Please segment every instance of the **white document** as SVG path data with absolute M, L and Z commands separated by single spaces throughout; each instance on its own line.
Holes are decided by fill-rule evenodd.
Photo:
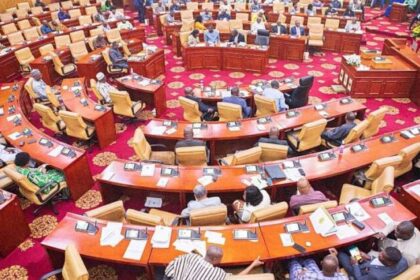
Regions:
M 347 204 L 345 207 L 357 220 L 362 222 L 363 221 L 369 219 L 370 217 L 369 215 L 361 205 L 357 202 L 352 202 L 354 203 Z
M 211 231 L 205 231 L 205 235 L 204 233 L 205 238 L 219 238 L 223 237 L 223 234 L 219 232 Z
M 356 229 L 352 226 L 347 224 L 343 224 L 336 227 L 337 229 L 336 235 L 340 240 L 352 237 L 357 235 L 358 233 Z
M 145 206 L 149 208 L 161 208 L 162 206 L 163 201 L 162 198 L 152 197 L 147 197 L 146 199 Z
M 280 233 L 280 238 L 283 246 L 285 247 L 289 247 L 294 245 L 294 241 L 291 234 L 289 233 Z
M 160 226 L 155 226 L 155 231 L 153 235 L 151 241 L 153 249 L 154 248 L 169 248 L 171 238 L 172 230 L 170 227 Z
M 322 110 L 323 111 L 319 111 L 319 113 L 322 117 L 326 118 L 330 116 L 329 115 L 326 111 Z
M 193 137 L 196 138 L 200 137 L 201 135 L 201 129 L 194 129 L 193 127 Z
M 157 135 L 163 135 L 164 131 L 165 133 L 166 127 L 164 126 L 155 126 L 154 128 L 153 126 L 151 133 Z
M 61 152 L 64 147 L 61 145 L 59 145 L 56 147 L 47 154 L 52 157 L 58 157 L 56 156 L 60 155 Z
M 209 175 L 205 175 L 207 176 L 203 176 L 199 178 L 198 179 L 197 181 L 201 184 L 201 185 L 206 186 L 212 183 L 213 183 L 213 177 Z
M 171 128 L 167 130 L 166 130 L 165 134 L 169 134 L 168 135 L 175 133 L 177 130 L 177 129 L 173 127 Z
M 114 222 L 108 222 L 106 226 L 102 228 L 100 243 L 101 246 L 110 246 L 114 247 L 124 238 L 122 234 L 121 236 L 122 223 Z
M 226 240 L 224 237 L 220 237 L 222 238 L 208 238 L 207 241 L 209 243 L 220 245 L 224 245 Z
M 283 161 L 283 164 L 284 168 L 294 168 L 294 164 L 293 161 Z
M 197 252 L 204 257 L 206 253 L 206 242 L 201 240 L 195 240 L 183 239 L 181 240 L 177 239 L 173 244 L 175 247 L 175 249 L 186 253 L 192 253 L 190 252 L 195 251 Z
M 410 191 L 414 193 L 418 196 L 420 196 L 420 184 L 416 184 L 418 185 L 415 185 L 409 188 Z
M 287 168 L 283 170 L 283 171 L 287 178 L 288 179 L 292 181 L 296 182 L 301 178 L 303 177 L 299 171 L 298 168 Z
M 231 131 L 240 131 L 240 126 L 232 126 L 234 127 L 229 127 L 227 128 Z
M 318 209 L 309 216 L 311 222 L 314 228 L 315 232 L 323 236 L 327 236 L 335 232 L 336 232 L 336 225 L 333 219 L 329 213 L 325 208 L 326 207 L 319 207 Z
M 378 217 L 383 221 L 385 225 L 394 224 L 395 224 L 395 221 L 386 213 L 381 213 L 377 215 L 379 216 Z
M 2 108 L 4 107 L 0 108 L 0 115 L 3 115 L 4 113 L 4 108 Z
M 261 178 L 261 175 L 256 175 L 251 177 L 251 184 L 255 185 L 257 187 L 261 190 L 266 188 L 268 185 L 267 181 Z
M 6 90 L 10 88 L 10 86 L 3 86 L 2 85 L 1 90 Z
M 106 172 L 106 173 L 102 175 L 102 178 L 105 180 L 109 180 L 107 181 L 111 180 L 115 173 L 113 172 Z
M 17 116 L 20 120 L 21 119 L 21 115 L 19 114 L 16 114 L 9 116 L 6 118 L 8 122 L 13 121 Z
M 223 236 L 222 233 L 218 232 L 210 231 L 206 231 L 205 234 L 206 239 L 207 237 L 207 242 L 220 245 L 224 245 L 226 240 Z
M 154 175 L 155 167 L 155 165 L 153 164 L 142 164 L 141 175 L 142 176 L 146 177 L 150 177 Z
M 160 187 L 166 187 L 167 184 L 169 180 L 169 178 L 165 177 L 161 177 L 157 183 L 157 186 Z
M 261 131 L 265 131 L 266 129 L 266 127 L 262 124 L 257 124 L 257 129 Z
M 146 79 L 142 79 L 144 80 L 141 80 L 138 84 L 142 86 L 146 86 L 150 85 L 150 80 Z
M 147 244 L 147 240 L 131 240 L 124 254 L 123 258 L 127 259 L 136 260 L 140 260 L 145 248 L 146 244 Z
M 10 134 L 9 133 L 8 137 L 13 140 L 16 140 L 22 136 L 23 135 L 19 132 L 14 132 Z

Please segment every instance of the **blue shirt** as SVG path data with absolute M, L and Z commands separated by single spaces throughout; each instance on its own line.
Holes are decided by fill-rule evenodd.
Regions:
M 220 42 L 220 36 L 219 31 L 215 30 L 212 30 L 214 31 L 210 33 L 208 30 L 205 34 L 205 38 L 204 38 L 206 43 L 212 43 L 216 44 Z
M 53 30 L 47 25 L 43 25 L 42 24 L 41 29 L 42 34 L 47 34 L 53 32 Z
M 219 13 L 218 20 L 230 20 L 231 18 L 229 14 L 225 12 L 222 12 L 220 15 Z
M 221 101 L 225 102 L 240 105 L 242 109 L 242 114 L 243 112 L 244 117 L 250 117 L 251 113 L 251 108 L 248 106 L 247 105 L 245 100 L 239 97 L 235 96 L 231 95 L 233 96 L 223 98 L 223 100 Z
M 266 98 L 274 99 L 276 104 L 277 110 L 280 111 L 286 110 L 290 107 L 285 103 L 285 99 L 283 93 L 277 89 L 271 88 L 265 88 L 263 92 L 263 96 L 268 97 Z
M 70 17 L 66 12 L 62 11 L 60 11 L 57 16 L 59 17 L 57 18 L 61 21 L 65 20 L 66 19 L 70 19 Z
M 203 21 L 207 21 L 212 20 L 212 16 L 211 12 L 207 13 L 203 12 L 199 14 L 202 16 Z

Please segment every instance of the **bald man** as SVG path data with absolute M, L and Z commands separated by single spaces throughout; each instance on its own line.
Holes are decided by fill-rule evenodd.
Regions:
M 219 247 L 213 245 L 209 245 L 206 252 L 206 256 L 204 258 L 197 254 L 192 253 L 183 255 L 176 258 L 165 268 L 165 279 L 176 280 L 225 280 L 228 275 L 223 269 L 215 266 L 219 264 L 223 257 L 223 250 Z M 244 275 L 249 273 L 254 268 L 263 264 L 258 257 L 248 267 L 237 275 Z
M 297 194 L 293 195 L 290 200 L 289 206 L 297 213 L 302 205 L 306 205 L 318 203 L 328 201 L 328 198 L 320 191 L 315 191 L 310 184 L 310 182 L 305 178 L 303 177 L 298 180 L 297 185 Z
M 294 152 L 288 145 L 287 141 L 285 140 L 280 140 L 279 137 L 279 131 L 278 127 L 273 126 L 272 128 L 271 126 L 269 133 L 269 137 L 263 137 L 259 138 L 258 142 L 255 146 L 258 146 L 258 143 L 265 143 L 280 145 L 284 146 L 288 146 L 288 152 L 288 156 L 289 156 L 294 153 Z
M 202 118 L 207 121 L 208 121 L 215 120 L 213 119 L 217 116 L 217 112 L 215 108 L 215 107 L 208 105 L 201 101 L 201 99 L 195 96 L 194 93 L 193 89 L 190 87 L 186 87 L 184 90 L 185 97 L 198 103 L 199 107 L 199 110 L 202 114 Z
M 234 104 L 239 105 L 241 106 L 242 110 L 243 117 L 246 118 L 250 117 L 252 113 L 252 111 L 251 107 L 247 106 L 247 104 L 245 100 L 239 96 L 240 91 L 238 87 L 233 87 L 231 90 L 231 96 L 227 97 L 224 97 L 222 101 L 225 102 Z
M 206 144 L 204 141 L 192 138 L 194 137 L 193 130 L 191 126 L 188 126 L 184 128 L 184 139 L 182 140 L 177 141 L 176 145 L 175 143 L 175 148 L 196 146 L 205 146 Z
M 349 278 L 338 271 L 339 267 L 339 262 L 336 255 L 336 250 L 333 250 L 331 254 L 325 256 L 321 263 L 321 271 L 313 259 L 307 259 L 299 261 L 298 260 L 294 260 L 289 263 L 290 280 L 345 280 Z

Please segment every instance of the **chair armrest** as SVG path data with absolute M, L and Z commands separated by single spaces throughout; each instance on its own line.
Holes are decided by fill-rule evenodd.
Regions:
M 290 134 L 287 135 L 289 136 L 294 139 L 295 139 L 297 144 L 296 149 L 299 149 L 300 143 L 300 139 L 295 136 L 295 135 L 290 133 Z
M 43 187 L 38 189 L 35 194 L 39 200 L 39 201 L 44 202 L 46 201 L 42 199 L 42 191 L 49 188 L 54 185 L 57 187 L 57 190 L 49 196 L 47 200 L 48 200 L 55 196 L 60 190 L 60 188 L 59 183 L 55 182 L 49 182 Z
M 50 272 L 43 275 L 40 279 L 41 280 L 45 280 L 51 277 L 62 273 L 62 269 L 57 269 L 55 270 Z
M 172 226 L 179 226 L 181 223 L 181 217 L 176 217 L 178 218 L 175 218 L 171 225 Z
M 163 164 L 163 161 L 155 160 L 143 160 L 140 162 L 146 163 L 161 164 Z
M 217 161 L 220 166 L 229 166 L 228 162 L 227 162 L 222 158 L 220 159 L 217 160 Z

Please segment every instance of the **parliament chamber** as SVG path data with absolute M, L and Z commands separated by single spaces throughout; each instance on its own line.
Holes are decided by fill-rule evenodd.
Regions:
M 1 0 L 0 5 L 0 222 L 0 279 L 65 279 L 260 280 L 321 280 L 370 279 L 420 280 L 420 14 L 418 1 L 359 0 Z

